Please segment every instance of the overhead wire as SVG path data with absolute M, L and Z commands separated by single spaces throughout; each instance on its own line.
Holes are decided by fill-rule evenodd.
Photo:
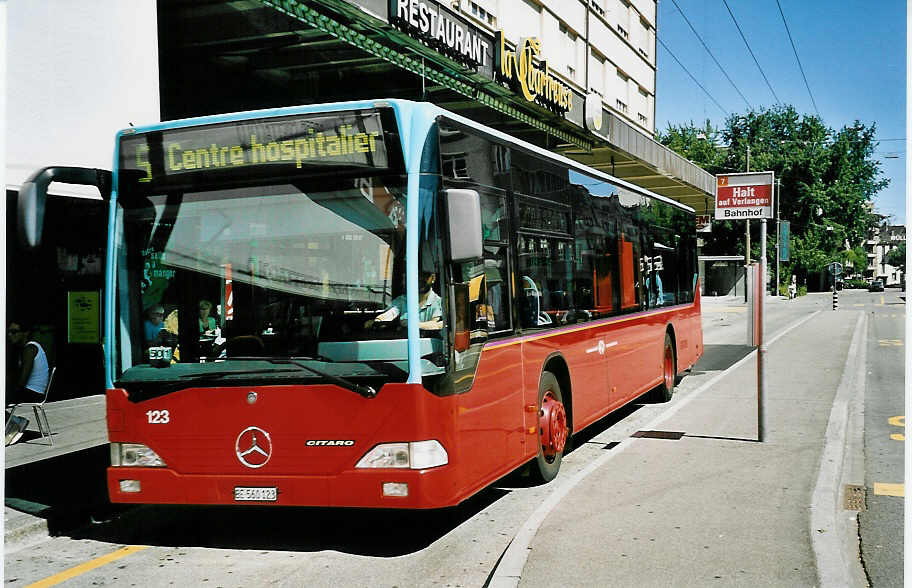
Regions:
M 798 55 L 798 53 L 785 16 L 779 0 L 776 0 L 777 5 L 781 16 L 797 62 L 803 79 L 816 113 L 820 118 L 820 114 L 813 95 L 809 86 L 802 63 Z
M 781 102 L 773 89 L 767 77 L 759 63 L 746 38 L 738 22 L 728 4 L 727 0 L 722 0 L 728 11 L 739 33 L 756 65 L 773 96 L 777 104 L 781 103 Z
M 687 24 L 703 46 L 706 51 L 710 56 L 728 80 L 750 109 L 753 110 L 753 107 L 731 78 L 725 69 L 717 59 L 692 24 L 676 1 L 677 0 L 672 0 L 672 2 L 675 6 Z
M 697 79 L 693 75 L 674 54 L 662 40 L 662 39 L 657 36 L 655 37 L 658 41 L 694 82 L 710 99 L 727 117 L 730 113 L 724 108 L 719 103 Z

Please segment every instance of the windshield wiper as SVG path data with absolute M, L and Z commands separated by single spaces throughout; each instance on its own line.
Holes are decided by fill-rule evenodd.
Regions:
M 242 371 L 244 372 L 234 371 L 222 371 L 199 374 L 184 374 L 179 376 L 180 379 L 195 380 L 205 379 L 209 378 L 218 379 L 233 375 L 244 376 L 252 374 L 265 374 L 293 372 L 298 370 L 286 369 L 281 370 L 271 369 L 256 369 L 258 370 Z
M 369 399 L 375 398 L 377 394 L 377 390 L 370 386 L 357 384 L 347 379 L 327 373 L 299 362 L 298 359 L 306 360 L 329 361 L 323 358 L 309 357 L 292 358 L 282 357 L 265 357 L 246 356 L 242 357 L 228 357 L 227 360 L 234 360 L 251 361 L 255 360 L 268 362 L 274 364 L 291 364 L 311 372 L 337 385 Z

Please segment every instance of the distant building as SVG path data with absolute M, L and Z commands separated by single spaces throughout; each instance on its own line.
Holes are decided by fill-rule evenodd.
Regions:
M 899 285 L 903 279 L 903 273 L 901 269 L 886 263 L 888 252 L 906 242 L 906 229 L 904 225 L 890 225 L 884 216 L 882 222 L 871 229 L 864 244 L 867 257 L 867 266 L 864 273 L 865 279 L 869 281 L 877 279 L 883 281 L 885 285 Z

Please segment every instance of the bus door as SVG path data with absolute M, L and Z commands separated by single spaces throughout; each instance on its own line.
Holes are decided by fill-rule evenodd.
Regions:
M 615 323 L 610 336 L 613 351 L 609 359 L 609 369 L 613 379 L 623 394 L 623 402 L 633 393 L 641 391 L 655 372 L 655 366 L 648 363 L 650 330 L 641 320 L 633 319 Z M 646 299 L 644 291 L 644 281 L 643 249 L 638 227 L 632 224 L 621 223 L 618 230 L 617 247 L 619 262 L 621 313 L 636 313 L 646 309 Z
M 480 195 L 484 252 L 483 260 L 454 264 L 453 285 L 467 288 L 471 316 L 470 324 L 464 328 L 471 344 L 465 352 L 456 352 L 453 385 L 455 390 L 462 395 L 456 427 L 460 443 L 459 454 L 465 459 L 466 475 L 471 479 L 490 475 L 507 463 L 519 459 L 523 450 L 523 408 L 521 369 L 521 346 L 510 338 L 513 332 L 512 294 L 509 282 L 508 247 L 509 221 L 506 192 L 498 187 L 497 152 L 503 148 L 483 138 L 441 121 L 441 129 L 441 172 L 444 188 L 472 189 Z M 484 342 L 480 349 L 474 344 L 479 341 Z
M 585 322 L 608 318 L 617 314 L 620 307 L 620 298 L 616 224 L 610 211 L 608 199 L 590 198 L 587 192 L 581 192 L 579 201 L 575 207 L 574 310 L 571 321 L 582 326 Z M 608 366 L 617 345 L 616 334 L 611 332 L 612 326 L 602 325 L 581 331 L 587 340 L 582 361 L 586 367 L 582 378 L 575 378 L 575 388 L 584 379 L 593 386 L 593 393 L 582 396 L 574 394 L 574 405 L 578 407 L 577 414 L 599 412 L 617 400 L 612 388 L 616 386 Z

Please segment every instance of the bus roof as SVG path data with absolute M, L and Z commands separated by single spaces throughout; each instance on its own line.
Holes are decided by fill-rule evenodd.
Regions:
M 691 213 L 695 212 L 693 208 L 644 188 L 628 182 L 596 169 L 486 126 L 476 121 L 451 112 L 431 103 L 397 99 L 378 99 L 340 102 L 254 110 L 174 120 L 140 127 L 131 127 L 117 132 L 118 140 L 121 136 L 169 129 L 182 128 L 262 118 L 330 112 L 341 110 L 357 110 L 391 106 L 399 112 L 417 108 L 427 109 L 430 113 L 445 117 L 451 121 L 479 132 L 499 142 L 508 144 L 580 172 L 611 183 L 641 195 L 663 202 Z

